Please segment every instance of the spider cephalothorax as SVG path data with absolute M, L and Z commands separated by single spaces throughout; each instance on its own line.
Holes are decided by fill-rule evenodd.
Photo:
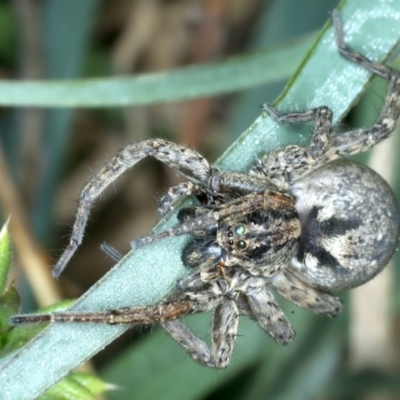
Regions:
M 280 209 L 271 209 L 263 207 L 250 212 L 235 214 L 202 231 L 194 232 L 193 238 L 184 249 L 182 258 L 185 265 L 196 268 L 202 268 L 218 264 L 223 267 L 228 268 L 234 266 L 239 266 L 254 276 L 268 276 L 277 272 L 280 268 L 285 267 L 296 253 L 300 236 L 300 224 L 295 206 L 294 198 L 286 195 L 269 191 L 265 194 L 248 195 L 227 203 L 224 206 L 209 210 L 211 214 L 218 210 L 233 208 L 235 203 L 242 204 L 247 202 L 251 204 L 258 203 L 261 198 L 261 204 L 264 196 L 268 196 L 269 200 L 273 197 L 276 201 L 275 207 Z M 196 222 L 195 213 L 192 220 Z
M 293 209 L 287 212 L 260 210 L 256 211 L 241 219 L 221 223 L 217 233 L 217 242 L 221 246 L 223 253 L 223 260 L 226 266 L 238 265 L 255 275 L 261 274 L 265 275 L 267 271 L 259 271 L 259 265 L 269 266 L 276 264 L 277 268 L 271 270 L 271 274 L 278 271 L 280 266 L 285 265 L 296 252 L 297 244 L 300 237 L 300 224 L 293 203 Z
M 230 361 L 237 332 L 239 312 L 247 314 L 277 342 L 284 344 L 292 340 L 295 334 L 288 320 L 274 298 L 271 288 L 300 307 L 329 316 L 336 316 L 342 308 L 342 301 L 328 291 L 352 288 L 369 280 L 384 268 L 396 248 L 399 229 L 399 210 L 392 191 L 382 178 L 368 168 L 339 158 L 369 149 L 390 135 L 400 114 L 400 74 L 386 66 L 373 62 L 345 46 L 339 14 L 334 11 L 333 19 L 338 49 L 342 56 L 388 80 L 388 92 L 381 114 L 370 129 L 353 129 L 338 135 L 332 134 L 332 111 L 324 106 L 309 110 L 284 114 L 265 104 L 263 109 L 281 123 L 315 122 L 314 132 L 309 147 L 289 146 L 270 152 L 256 162 L 247 174 L 223 172 L 212 166 L 197 151 L 160 139 L 150 139 L 125 146 L 88 182 L 81 193 L 70 243 L 58 262 L 53 273 L 57 278 L 81 242 L 92 203 L 115 179 L 146 156 L 155 157 L 184 175 L 190 181 L 172 188 L 162 199 L 159 207 L 160 215 L 164 215 L 184 197 L 190 195 L 200 198 L 204 204 L 180 211 L 178 225 L 170 230 L 136 240 L 132 244 L 133 249 L 172 235 L 190 234 L 191 238 L 182 253 L 182 260 L 190 270 L 189 275 L 177 283 L 176 289 L 160 303 L 152 306 L 119 309 L 106 312 L 19 315 L 12 318 L 13 323 L 46 321 L 124 324 L 160 322 L 165 330 L 197 361 L 210 367 L 225 367 Z M 213 309 L 213 328 L 211 348 L 180 322 L 178 317 Z M 119 260 L 119 252 L 105 245 L 106 253 Z

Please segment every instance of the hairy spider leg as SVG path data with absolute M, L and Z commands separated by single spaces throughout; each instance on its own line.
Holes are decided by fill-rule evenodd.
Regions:
M 206 187 L 211 174 L 211 168 L 207 160 L 197 152 L 189 148 L 160 139 L 150 139 L 128 145 L 123 148 L 102 168 L 88 182 L 82 190 L 80 195 L 74 224 L 69 244 L 59 259 L 53 271 L 53 276 L 57 278 L 59 276 L 82 241 L 85 226 L 86 226 L 92 204 L 103 192 L 108 186 L 118 178 L 121 174 L 147 156 L 151 156 L 163 162 L 195 183 Z
M 194 360 L 209 367 L 224 368 L 228 365 L 231 359 L 237 334 L 238 324 L 238 311 L 235 301 L 224 298 L 216 307 L 213 313 L 212 334 L 211 338 L 212 342 L 211 350 L 204 341 L 199 338 L 189 329 L 185 326 L 177 319 L 164 322 L 161 325 L 188 353 Z
M 166 301 L 157 305 L 119 309 L 110 311 L 93 313 L 73 313 L 33 314 L 20 315 L 10 318 L 11 324 L 47 322 L 83 322 L 117 324 L 130 324 L 139 323 L 144 324 L 160 322 L 164 329 L 182 346 L 186 349 L 193 359 L 207 366 L 221 368 L 226 367 L 231 359 L 238 326 L 238 311 L 235 302 L 225 297 L 222 288 L 215 282 L 208 289 L 198 293 L 189 292 L 182 294 L 181 299 Z M 176 319 L 184 315 L 207 311 L 214 308 L 213 319 L 212 347 L 211 349 L 191 331 Z
M 101 250 L 108 256 L 116 262 L 119 262 L 123 257 L 123 255 L 116 249 L 112 246 L 106 242 L 103 242 L 100 246 Z
M 217 281 L 208 284 L 207 288 L 200 291 L 195 288 L 182 294 L 176 299 L 166 300 L 160 304 L 141 307 L 125 308 L 102 312 L 67 312 L 47 314 L 24 314 L 10 317 L 11 324 L 50 322 L 69 323 L 76 322 L 105 323 L 113 325 L 118 324 L 148 324 L 156 322 L 160 322 L 162 326 L 189 354 L 196 361 L 211 367 L 223 368 L 227 366 L 231 358 L 238 328 L 238 305 L 244 305 L 244 311 L 259 324 L 259 326 L 280 344 L 288 344 L 296 334 L 270 291 L 257 285 L 242 293 L 244 300 L 238 301 L 239 291 L 227 291 L 227 287 Z M 180 316 L 213 310 L 212 345 L 211 349 L 191 331 L 178 320 Z
M 159 202 L 158 207 L 158 211 L 160 218 L 164 217 L 168 212 L 172 211 L 179 202 L 184 198 L 191 195 L 196 196 L 200 196 L 204 194 L 204 188 L 189 181 L 187 182 L 183 182 L 175 186 L 171 187 L 165 195 L 163 195 Z
M 295 337 L 295 333 L 289 321 L 275 300 L 271 292 L 266 288 L 254 287 L 256 288 L 249 288 L 246 294 L 247 299 L 251 309 L 254 319 L 264 331 L 265 331 L 276 341 L 281 344 L 287 344 Z
M 177 299 L 167 300 L 158 304 L 140 307 L 128 307 L 112 310 L 100 312 L 63 312 L 47 314 L 23 314 L 11 317 L 9 321 L 13 324 L 44 322 L 85 322 L 113 324 L 131 324 L 138 323 L 145 324 L 164 321 L 178 318 L 185 315 L 211 310 L 221 301 L 223 294 L 221 287 L 214 282 L 205 289 L 198 293 L 188 291 L 181 294 Z
M 317 162 L 325 152 L 328 146 L 332 127 L 332 112 L 328 107 L 323 106 L 300 112 L 293 112 L 285 114 L 282 113 L 272 106 L 268 104 L 264 103 L 261 108 L 268 112 L 275 119 L 280 122 L 292 124 L 311 121 L 315 121 L 314 131 L 311 140 L 310 144 L 306 149 L 306 154 L 315 162 Z
M 333 317 L 337 316 L 341 311 L 343 307 L 343 303 L 341 299 L 328 293 L 317 290 L 302 282 L 287 270 L 283 270 L 278 274 L 272 276 L 269 283 L 273 289 L 286 299 L 299 306 L 318 314 L 324 314 Z
M 382 77 L 388 81 L 388 92 L 382 109 L 380 114 L 372 127 L 365 129 L 355 129 L 333 137 L 326 155 L 330 159 L 336 158 L 340 155 L 350 155 L 365 151 L 369 149 L 388 137 L 394 130 L 400 115 L 400 73 L 382 64 L 372 61 L 350 48 L 345 43 L 340 16 L 336 9 L 332 14 L 338 49 L 341 55 L 345 58 L 367 69 L 371 72 Z
M 290 145 L 273 151 L 264 155 L 261 159 L 257 160 L 255 164 L 250 170 L 251 176 L 262 176 L 267 178 L 274 184 L 283 189 L 287 189 L 289 185 L 307 173 L 319 166 L 325 158 L 325 154 L 330 146 L 332 127 L 332 112 L 328 107 L 323 106 L 304 111 L 297 112 L 283 113 L 279 111 L 274 107 L 268 104 L 263 104 L 262 109 L 268 112 L 270 116 L 280 122 L 291 124 L 306 122 L 311 121 L 315 121 L 314 130 L 309 146 L 303 147 L 295 145 Z

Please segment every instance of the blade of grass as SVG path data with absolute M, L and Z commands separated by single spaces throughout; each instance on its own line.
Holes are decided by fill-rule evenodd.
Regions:
M 264 83 L 288 78 L 294 71 L 315 39 L 315 34 L 299 40 L 292 41 L 284 45 L 270 48 L 248 56 L 233 57 L 221 62 L 183 68 L 169 72 L 152 73 L 129 77 L 59 81 L 33 82 L 0 81 L 0 105 L 17 106 L 72 107 L 114 107 L 149 104 L 163 102 L 168 102 L 207 96 L 236 91 Z
M 123 332 L 128 327 L 84 324 L 53 324 L 15 355 L 0 365 L 0 397 L 6 399 L 33 399 L 68 373 L 71 369 L 82 363 Z M 112 308 L 153 303 L 167 294 L 178 278 L 185 273 L 178 254 L 186 238 L 176 237 L 130 253 L 111 271 L 80 299 L 74 307 L 74 311 L 103 310 Z M 332 29 L 327 25 L 322 31 L 315 45 L 279 100 L 279 109 L 304 109 L 323 104 L 330 106 L 334 110 L 336 120 L 342 117 L 362 90 L 369 77 L 368 73 L 340 58 L 335 47 Z M 341 11 L 344 22 L 345 36 L 354 47 L 362 49 L 364 55 L 382 61 L 399 39 L 398 21 L 400 17 L 400 4 L 382 0 L 349 0 L 342 3 Z M 263 114 L 219 160 L 221 168 L 237 171 L 246 170 L 256 157 L 260 156 L 260 149 L 265 152 L 293 141 L 305 143 L 308 136 L 306 130 L 298 134 L 298 127 L 281 126 Z M 173 216 L 169 216 L 168 224 L 173 224 Z M 163 222 L 159 228 L 166 228 Z

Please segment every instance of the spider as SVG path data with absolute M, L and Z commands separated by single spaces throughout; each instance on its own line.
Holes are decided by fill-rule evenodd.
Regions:
M 65 313 L 18 315 L 11 318 L 13 324 L 47 321 L 124 324 L 160 322 L 163 328 L 198 362 L 210 367 L 223 368 L 230 362 L 237 333 L 239 311 L 249 316 L 278 343 L 288 344 L 296 335 L 289 321 L 275 300 L 272 290 L 303 308 L 333 317 L 341 311 L 343 302 L 329 291 L 353 288 L 370 280 L 385 267 L 396 247 L 399 228 L 399 210 L 393 193 L 381 177 L 367 167 L 341 158 L 369 149 L 390 135 L 400 114 L 400 74 L 386 66 L 373 62 L 345 45 L 339 13 L 335 10 L 332 15 L 338 50 L 342 56 L 388 80 L 388 93 L 380 115 L 371 128 L 351 130 L 340 135 L 332 135 L 332 111 L 324 106 L 309 110 L 284 114 L 269 105 L 263 105 L 263 110 L 282 123 L 316 122 L 310 145 L 304 148 L 292 145 L 271 152 L 257 161 L 247 174 L 220 171 L 194 150 L 160 139 L 148 139 L 125 146 L 86 184 L 81 193 L 70 243 L 56 265 L 53 274 L 57 278 L 81 243 L 92 203 L 116 179 L 125 171 L 147 156 L 155 157 L 185 176 L 189 181 L 171 188 L 161 200 L 159 207 L 160 216 L 165 216 L 184 196 L 193 195 L 204 200 L 202 204 L 181 210 L 178 216 L 179 224 L 173 229 L 135 240 L 131 247 L 139 247 L 168 236 L 190 234 L 191 238 L 183 249 L 182 260 L 192 273 L 177 283 L 173 293 L 156 305 L 118 309 L 96 313 Z M 213 310 L 212 344 L 211 348 L 180 322 L 180 316 Z M 106 245 L 102 249 L 117 261 L 122 256 L 110 246 Z

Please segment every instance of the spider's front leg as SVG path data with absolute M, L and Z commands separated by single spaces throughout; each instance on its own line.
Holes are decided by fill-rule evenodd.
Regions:
M 207 188 L 212 173 L 212 169 L 207 160 L 195 151 L 186 147 L 160 139 L 151 139 L 127 145 L 119 151 L 115 157 L 114 157 L 90 179 L 81 192 L 79 199 L 77 210 L 69 245 L 59 259 L 53 271 L 53 277 L 59 276 L 82 241 L 84 231 L 93 202 L 103 193 L 105 189 L 123 173 L 147 156 L 151 156 L 159 160 L 177 171 L 189 179 L 193 184 L 190 188 L 191 191 L 199 190 L 198 187 Z

